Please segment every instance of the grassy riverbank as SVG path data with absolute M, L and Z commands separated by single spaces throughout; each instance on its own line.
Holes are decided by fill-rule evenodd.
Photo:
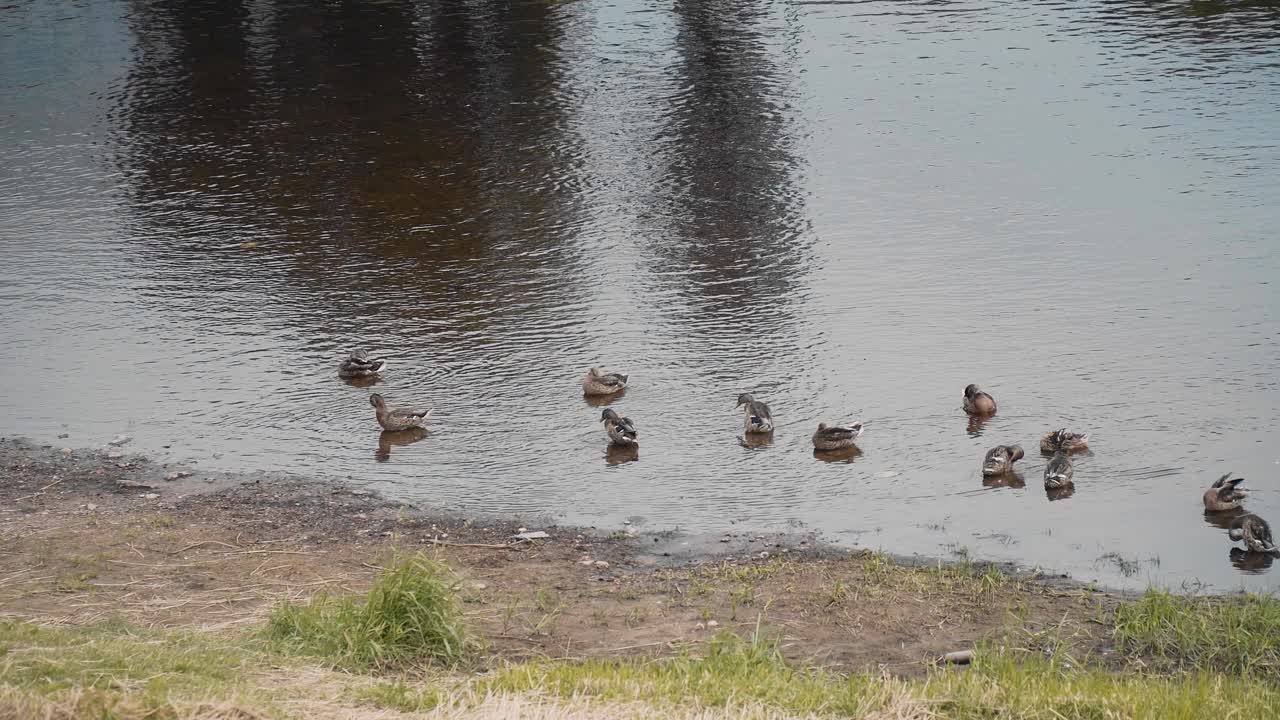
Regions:
M 0 622 L 0 718 L 134 719 L 173 718 L 378 718 L 422 714 L 441 718 L 530 717 L 714 717 L 1031 718 L 1114 717 L 1137 718 L 1263 717 L 1280 705 L 1280 603 L 1273 598 L 1187 599 L 1156 592 L 1097 613 L 1097 634 L 1087 639 L 1011 628 L 1003 641 L 981 643 L 970 667 L 931 667 L 913 677 L 881 671 L 833 672 L 814 660 L 788 660 L 786 629 L 772 626 L 763 610 L 749 635 L 720 632 L 703 642 L 657 656 L 505 660 L 492 657 L 483 637 L 471 635 L 456 594 L 457 580 L 445 567 L 420 555 L 400 559 L 361 596 L 282 603 L 259 625 L 236 630 L 144 629 L 123 623 L 55 627 L 33 619 Z M 926 571 L 902 569 L 925 583 L 937 581 Z M 1106 661 L 1087 654 L 1106 645 L 1114 651 Z
M 1156 591 L 1131 598 L 978 562 L 907 566 L 883 554 L 815 549 L 802 539 L 749 537 L 734 556 L 664 561 L 661 539 L 551 527 L 549 539 L 513 545 L 507 541 L 520 524 L 432 517 L 347 489 L 285 481 L 220 487 L 164 481 L 166 469 L 6 446 L 0 505 L 0 720 L 256 720 L 260 718 L 771 718 L 814 717 L 923 718 L 1131 718 L 1266 717 L 1280 702 L 1280 604 L 1272 596 L 1180 597 Z M 939 665 L 944 652 L 974 650 L 970 666 Z

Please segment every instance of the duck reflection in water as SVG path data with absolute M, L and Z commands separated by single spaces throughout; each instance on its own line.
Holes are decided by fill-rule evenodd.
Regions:
M 967 433 L 972 437 L 981 437 L 983 430 L 983 426 L 992 419 L 992 415 L 967 415 Z
M 587 405 L 594 407 L 607 407 L 615 401 L 625 397 L 626 393 L 625 388 L 612 394 L 602 395 L 585 394 L 582 396 Z
M 821 461 L 831 463 L 851 463 L 857 458 L 863 455 L 863 451 L 855 445 L 851 445 L 846 447 L 830 450 L 815 449 L 813 452 L 813 457 Z
M 1059 487 L 1045 489 L 1048 500 L 1052 501 L 1061 500 L 1069 498 L 1074 494 L 1075 488 L 1073 484 L 1069 484 Z
M 605 459 L 606 465 L 613 466 L 621 465 L 626 463 L 638 461 L 638 445 L 622 445 L 610 444 L 606 450 Z
M 983 486 L 989 488 L 1004 488 L 1021 489 L 1025 487 L 1025 479 L 1021 472 L 1012 470 L 1007 472 L 995 475 L 982 475 L 982 482 Z M 1050 494 L 1050 499 L 1058 499 Z
M 774 439 L 772 433 L 750 433 L 736 437 L 739 445 L 750 450 L 756 450 L 771 447 L 774 443 Z
M 1261 574 L 1267 572 L 1272 566 L 1276 558 L 1274 554 L 1248 551 L 1238 547 L 1232 547 L 1230 551 L 1230 563 L 1245 574 Z
M 390 460 L 392 446 L 406 446 L 422 440 L 429 434 L 425 428 L 412 428 L 407 430 L 397 431 L 384 431 L 380 433 L 375 456 L 380 463 Z
M 342 382 L 352 387 L 361 388 L 365 388 L 372 387 L 382 382 L 382 378 L 378 375 L 358 377 L 345 377 L 341 378 Z
M 1238 507 L 1233 509 L 1222 511 L 1212 511 L 1206 510 L 1203 515 L 1204 522 L 1213 527 L 1223 530 L 1229 530 L 1233 520 L 1240 516 L 1245 514 L 1246 510 L 1242 507 Z

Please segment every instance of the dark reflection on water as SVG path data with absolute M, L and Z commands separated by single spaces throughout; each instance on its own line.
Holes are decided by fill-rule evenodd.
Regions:
M 393 448 L 407 446 L 424 439 L 428 436 L 429 432 L 426 428 L 413 428 L 408 430 L 396 431 L 384 431 L 379 434 L 378 446 L 374 454 L 378 461 L 383 462 L 390 460 Z
M 1206 511 L 1203 515 L 1204 522 L 1213 527 L 1223 530 L 1229 530 L 1231 522 L 1237 517 L 1247 512 L 1243 507 L 1228 511 L 1212 512 Z
M 1065 500 L 1072 497 L 1075 493 L 1075 484 L 1070 484 L 1065 486 L 1054 488 L 1045 487 L 1045 495 L 1049 501 Z
M 639 460 L 639 448 L 635 446 L 621 446 L 610 444 L 606 450 L 605 459 L 607 466 L 614 466 Z
M 1270 570 L 1275 560 L 1275 556 L 1271 554 L 1247 551 L 1241 548 L 1231 548 L 1229 555 L 1231 565 L 1245 573 L 1252 574 L 1262 574 Z
M 1020 471 L 1016 470 L 992 476 L 982 475 L 982 483 L 984 487 L 991 488 L 1009 488 L 1020 489 L 1024 488 L 1026 483 L 1024 477 Z M 1051 494 L 1049 499 L 1056 499 Z
M 781 3 L 762 0 L 366 2 L 132 0 L 71 5 L 14 2 L 0 9 L 0 357 L 0 432 L 92 445 L 127 430 L 139 451 L 227 470 L 279 469 L 364 482 L 403 499 L 474 513 L 561 513 L 566 521 L 605 526 L 636 514 L 688 529 L 810 526 L 838 540 L 938 556 L 957 543 L 974 553 L 1133 586 L 1140 581 L 1276 588 L 1276 573 L 1246 576 L 1222 558 L 1221 518 L 1194 519 L 1204 487 L 1228 465 L 1253 478 L 1275 474 L 1270 435 L 1280 420 L 1280 325 L 1272 282 L 1280 271 L 1275 190 L 1280 184 L 1280 20 L 1274 3 L 1006 2 Z M 1095 436 L 1071 503 L 1043 503 L 1020 475 L 975 481 L 975 459 L 995 442 L 1033 446 L 1045 430 L 1065 425 Z M 367 402 L 370 383 L 393 400 L 438 407 L 431 436 L 378 437 Z M 812 452 L 810 429 L 828 417 L 861 417 L 870 429 L 844 457 Z M 601 448 L 600 405 L 632 417 L 644 431 L 645 463 L 632 448 Z M 357 345 L 387 356 L 390 368 L 374 383 L 338 381 L 336 363 Z M 746 437 L 732 399 L 746 390 L 768 400 L 779 423 L 774 435 Z M 582 402 L 578 378 L 596 363 L 633 375 L 627 393 Z M 960 389 L 972 381 L 994 389 L 1001 413 L 973 420 L 959 410 Z M 1079 559 L 1114 552 L 1163 558 L 1148 578 Z M 1279 496 L 1261 483 L 1246 506 L 1275 520 Z M 885 527 L 883 517 L 905 511 L 921 522 Z
M 851 463 L 863 454 L 862 450 L 855 445 L 849 447 L 833 450 L 822 450 L 814 449 L 813 454 L 814 458 L 824 462 L 833 463 Z

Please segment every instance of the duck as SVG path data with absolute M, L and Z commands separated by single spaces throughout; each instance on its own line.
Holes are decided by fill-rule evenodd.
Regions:
M 1245 478 L 1231 478 L 1231 473 L 1227 473 L 1214 482 L 1203 494 L 1203 501 L 1206 511 L 1213 512 L 1222 512 L 1235 510 L 1241 507 L 1242 500 L 1247 496 L 1248 491 L 1237 487 Z
M 631 420 L 621 416 L 611 408 L 607 408 L 602 411 L 601 421 L 605 426 L 606 433 L 613 444 L 619 446 L 638 446 L 637 430 Z
M 1251 513 L 1247 513 L 1238 517 L 1232 521 L 1228 531 L 1230 539 L 1234 541 L 1243 541 L 1248 551 L 1257 553 L 1280 554 L 1280 547 L 1277 547 L 1268 524 L 1263 518 Z
M 349 357 L 340 364 L 339 377 L 348 379 L 373 377 L 386 367 L 386 361 L 381 358 L 370 359 L 366 350 L 358 349 L 351 352 Z
M 1046 489 L 1055 489 L 1073 485 L 1073 464 L 1069 454 L 1062 450 L 1058 450 L 1049 461 L 1044 472 L 1044 485 Z
M 975 384 L 969 384 L 964 391 L 964 399 L 963 408 L 966 413 L 978 415 L 990 415 L 996 413 L 997 407 L 995 400 L 991 395 L 982 390 Z
M 816 450 L 827 451 L 845 449 L 853 446 L 856 439 L 863 433 L 864 427 L 862 422 L 856 421 L 847 425 L 828 425 L 820 422 L 812 438 L 813 445 Z
M 588 370 L 582 381 L 584 395 L 612 395 L 625 389 L 628 381 L 628 375 L 616 373 L 604 373 L 599 368 L 593 367 Z
M 377 421 L 384 430 L 394 432 L 409 430 L 423 427 L 433 410 L 421 411 L 417 410 L 401 409 L 388 410 L 385 399 L 379 393 L 375 393 L 370 396 L 369 401 L 374 408 Z
M 1051 431 L 1042 436 L 1040 443 L 1041 451 L 1048 454 L 1054 454 L 1059 450 L 1064 450 L 1069 453 L 1082 451 L 1088 449 L 1088 443 L 1089 435 L 1069 431 L 1064 428 L 1055 431 Z
M 751 394 L 743 393 L 738 396 L 736 407 L 744 407 L 744 425 L 746 433 L 769 433 L 773 431 L 774 425 L 770 409 L 767 404 L 755 400 Z
M 984 457 L 982 468 L 983 476 L 990 476 L 1000 475 L 1012 472 L 1014 462 L 1024 457 L 1024 450 L 1018 445 L 1009 446 L 999 445 L 989 450 Z

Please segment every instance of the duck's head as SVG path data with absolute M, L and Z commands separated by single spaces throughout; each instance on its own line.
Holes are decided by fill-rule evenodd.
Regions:
M 385 400 L 379 393 L 375 393 L 370 396 L 369 401 L 372 406 L 378 409 L 383 409 L 387 406 Z
M 820 422 L 817 428 L 819 432 L 825 431 L 828 427 L 825 423 L 821 422 Z
M 969 399 L 973 398 L 980 392 L 980 388 L 975 384 L 970 384 L 965 387 L 964 393 L 965 397 Z
M 609 408 L 605 408 L 602 412 L 600 422 L 605 422 L 611 420 L 615 420 L 619 417 L 613 409 Z
M 599 377 L 603 374 L 600 369 L 596 367 L 591 367 L 588 372 L 588 375 L 592 377 Z
M 363 361 L 367 360 L 368 356 L 368 352 L 363 349 L 355 349 L 350 354 L 350 359 L 358 361 Z
M 1233 524 L 1228 531 L 1229 536 L 1231 540 L 1238 541 L 1242 539 L 1244 534 L 1241 526 Z
M 1021 459 L 1026 455 L 1022 447 L 1018 445 L 1013 446 L 1008 446 L 1005 450 L 1009 453 L 1010 461 L 1011 462 Z
M 753 396 L 747 393 L 743 393 L 738 396 L 737 401 L 736 407 L 740 407 L 745 405 L 749 405 L 755 402 Z

